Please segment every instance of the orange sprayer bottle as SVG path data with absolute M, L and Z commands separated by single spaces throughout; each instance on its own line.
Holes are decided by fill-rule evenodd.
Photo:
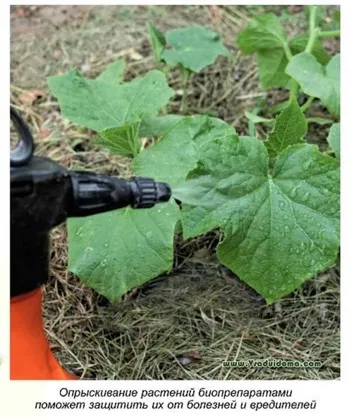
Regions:
M 86 216 L 129 206 L 138 209 L 153 207 L 156 203 L 168 201 L 171 195 L 170 187 L 165 183 L 158 183 L 151 179 L 139 177 L 127 180 L 116 177 L 110 177 L 90 172 L 69 171 L 49 158 L 33 156 L 34 146 L 33 139 L 29 130 L 17 113 L 11 108 L 11 120 L 19 135 L 20 139 L 17 146 L 11 153 L 11 238 L 10 247 L 11 255 L 10 350 L 10 379 L 22 380 L 75 379 L 78 378 L 64 370 L 53 355 L 44 333 L 42 313 L 42 287 L 47 282 L 49 275 L 49 238 L 50 230 L 70 217 Z

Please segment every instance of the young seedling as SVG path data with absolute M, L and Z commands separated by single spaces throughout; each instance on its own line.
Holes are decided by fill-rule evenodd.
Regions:
M 181 114 L 186 114 L 187 110 L 188 81 L 193 72 L 199 72 L 206 67 L 214 63 L 219 55 L 232 56 L 221 42 L 218 34 L 202 26 L 191 26 L 172 30 L 163 35 L 150 23 L 149 27 L 153 49 L 157 65 L 162 61 L 166 62 L 171 67 L 180 66 L 182 77 L 182 98 L 180 110 Z
M 318 25 L 323 12 L 322 8 L 311 5 L 308 9 L 309 27 L 309 34 L 299 35 L 291 39 L 286 36 L 279 19 L 275 14 L 271 13 L 256 17 L 238 36 L 237 43 L 242 52 L 246 54 L 256 53 L 261 87 L 265 89 L 273 87 L 286 87 L 290 89 L 294 96 L 298 96 L 300 90 L 309 96 L 305 104 L 301 107 L 304 112 L 308 110 L 315 98 L 319 98 L 334 116 L 339 117 L 340 111 L 340 85 L 339 80 L 340 68 L 340 55 L 336 55 L 330 60 L 328 55 L 322 44 L 321 40 L 327 37 L 339 36 L 341 30 L 322 31 Z M 277 111 L 281 110 L 289 103 L 285 102 Z

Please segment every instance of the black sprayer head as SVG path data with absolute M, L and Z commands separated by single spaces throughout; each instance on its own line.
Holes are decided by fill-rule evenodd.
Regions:
M 68 212 L 68 217 L 78 217 L 100 213 L 125 207 L 129 205 L 135 209 L 152 208 L 156 203 L 166 202 L 171 198 L 171 190 L 167 183 L 159 183 L 150 178 L 136 177 L 127 180 L 116 177 L 111 177 L 88 172 L 81 171 L 79 172 L 71 172 L 70 175 L 72 181 L 73 197 Z

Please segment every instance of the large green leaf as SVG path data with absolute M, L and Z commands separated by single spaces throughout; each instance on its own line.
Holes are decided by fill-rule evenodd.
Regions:
M 339 165 L 337 160 L 319 152 L 316 146 L 303 144 L 288 147 L 277 156 L 273 173 L 269 175 L 269 157 L 263 142 L 253 138 L 241 139 L 235 136 L 209 142 L 203 147 L 201 161 L 188 180 L 174 189 L 174 196 L 185 203 L 182 214 L 184 236 L 187 238 L 208 232 L 214 228 L 220 227 L 224 233 L 224 238 L 217 250 L 219 260 L 271 302 L 289 293 L 302 283 L 335 261 L 338 253 L 339 239 Z
M 169 64 L 175 66 L 179 64 L 188 69 L 194 72 L 199 72 L 205 67 L 214 63 L 219 55 L 229 55 L 229 51 L 224 46 L 221 42 L 218 34 L 202 26 L 188 26 L 190 27 L 180 28 L 167 32 L 166 37 L 167 43 L 172 49 L 165 49 L 161 57 Z
M 189 172 L 195 167 L 199 157 L 200 148 L 209 141 L 235 133 L 235 131 L 231 126 L 219 119 L 212 118 L 207 116 L 197 116 L 182 117 L 171 129 L 167 131 L 159 142 L 155 145 L 145 150 L 136 157 L 133 161 L 133 169 L 137 175 L 148 176 L 160 181 L 168 182 L 171 185 L 175 185 L 186 178 Z
M 168 87 L 165 75 L 157 70 L 151 71 L 143 77 L 139 77 L 128 83 L 118 84 L 107 83 L 97 79 L 93 80 L 85 78 L 75 69 L 63 75 L 50 77 L 48 81 L 50 89 L 58 99 L 62 110 L 63 116 L 74 122 L 99 132 L 109 128 L 120 126 L 129 122 L 134 122 L 146 115 L 155 115 L 168 101 L 175 91 Z
M 340 159 L 340 123 L 335 123 L 331 126 L 327 139 L 328 143 L 338 159 Z
M 305 52 L 294 56 L 286 68 L 286 72 L 298 82 L 305 93 L 307 94 L 321 99 L 331 113 L 337 116 L 340 114 L 340 56 L 339 54 L 333 57 L 325 68 L 318 62 L 314 56 Z
M 84 218 L 74 218 L 68 220 L 69 250 L 69 270 L 75 274 L 88 286 L 93 288 L 112 302 L 133 288 L 171 269 L 173 258 L 173 239 L 175 226 L 179 218 L 179 209 L 174 201 L 149 209 L 135 209 L 128 208 Z
M 125 61 L 122 59 L 118 59 L 118 60 L 109 65 L 97 78 L 98 81 L 101 81 L 107 83 L 116 84 L 120 84 L 122 83 L 124 79 L 125 65 Z
M 307 131 L 307 121 L 302 111 L 299 106 L 295 97 L 290 100 L 290 104 L 281 113 L 276 120 L 274 128 L 268 137 L 268 139 L 265 143 L 266 148 L 271 156 L 275 156 L 280 153 L 289 146 L 303 142 L 303 139 Z
M 150 22 L 147 23 L 148 29 L 149 35 L 150 35 L 153 52 L 157 66 L 161 63 L 162 59 L 162 54 L 165 48 L 166 44 L 166 40 L 164 35 Z

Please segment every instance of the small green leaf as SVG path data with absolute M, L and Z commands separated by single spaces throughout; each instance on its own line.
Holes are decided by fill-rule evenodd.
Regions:
M 276 15 L 272 13 L 269 13 L 264 15 L 255 17 L 255 19 L 249 24 L 247 28 L 240 32 L 237 38 L 237 43 L 241 51 L 246 54 L 251 54 L 259 50 L 277 49 L 283 48 L 283 45 L 287 43 L 287 38 L 284 32 L 280 21 Z
M 69 254 L 69 270 L 76 275 L 87 285 L 106 297 L 112 302 L 133 288 L 138 286 L 162 273 L 169 271 L 172 267 L 174 230 L 179 218 L 179 207 L 172 201 L 149 209 L 136 209 L 126 208 L 84 218 L 74 218 L 68 220 Z
M 289 146 L 304 142 L 304 137 L 307 131 L 307 121 L 294 96 L 290 102 L 290 103 L 281 113 L 276 120 L 274 128 L 268 136 L 268 140 L 264 143 L 270 155 L 275 156 L 280 153 Z
M 258 69 L 259 73 L 259 77 L 261 88 L 266 89 L 274 87 L 286 87 L 287 84 L 290 78 L 285 72 L 288 61 L 285 55 L 285 50 L 277 48 L 275 49 L 262 49 L 257 51 Z
M 335 154 L 338 159 L 340 159 L 340 123 L 334 123 L 331 127 L 328 135 L 327 140 L 332 150 Z
M 199 72 L 205 67 L 214 63 L 219 55 L 229 55 L 229 52 L 221 42 L 218 34 L 202 26 L 190 26 L 173 30 L 167 33 L 166 36 L 167 43 L 172 49 L 165 49 L 162 56 L 165 61 L 172 66 L 180 65 L 194 72 Z
M 335 10 L 333 14 L 333 18 L 336 23 L 340 24 L 341 17 L 340 10 L 338 9 L 336 10 Z
M 125 65 L 125 61 L 122 59 L 118 59 L 118 60 L 108 66 L 96 79 L 99 81 L 111 84 L 119 84 L 123 83 L 124 79 Z
M 115 85 L 97 80 L 92 80 L 85 78 L 75 69 L 63 75 L 50 77 L 48 81 L 50 89 L 58 99 L 61 106 L 63 116 L 74 122 L 99 132 L 112 127 L 117 127 L 129 122 L 133 122 L 147 115 L 156 115 L 159 110 L 167 104 L 174 91 L 168 87 L 165 75 L 161 72 L 156 70 L 151 71 L 143 77 L 139 77 L 128 83 Z
M 147 23 L 147 24 L 152 46 L 154 57 L 157 65 L 158 67 L 162 60 L 162 54 L 166 46 L 166 40 L 164 35 L 150 22 Z
M 250 285 L 270 302 L 290 293 L 305 281 L 334 262 L 337 258 L 339 245 L 339 164 L 336 159 L 320 153 L 315 145 L 301 144 L 288 147 L 277 156 L 273 173 L 269 175 L 269 159 L 267 151 L 261 141 L 253 138 L 242 139 L 234 136 L 208 142 L 201 152 L 202 157 L 197 168 L 192 172 L 188 180 L 173 189 L 174 196 L 182 202 L 182 224 L 185 238 L 197 236 L 218 227 L 224 232 L 224 239 L 217 250 L 219 260 Z
M 339 116 L 340 112 L 340 56 L 339 54 L 333 57 L 325 68 L 319 63 L 317 61 L 315 57 L 308 53 L 302 53 L 293 57 L 286 69 L 286 72 L 300 84 L 303 91 L 307 94 L 314 97 L 320 98 L 332 114 Z
M 95 143 L 102 145 L 106 147 L 114 154 L 129 157 L 135 157 L 140 151 L 140 142 L 138 133 L 139 131 L 140 122 L 136 122 L 116 127 L 107 129 L 101 132 L 100 133 L 100 138 L 95 141 Z

